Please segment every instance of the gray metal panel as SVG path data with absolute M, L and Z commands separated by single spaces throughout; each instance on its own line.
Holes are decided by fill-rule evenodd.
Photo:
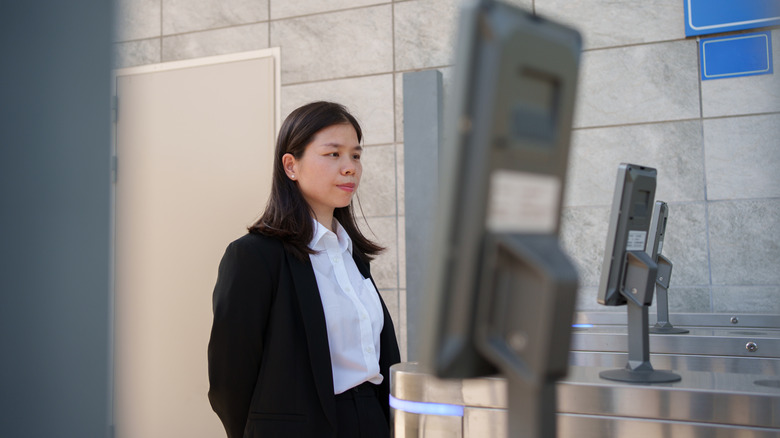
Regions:
M 759 357 L 780 358 L 780 331 L 764 329 L 757 330 L 691 328 L 690 333 L 681 335 L 650 335 L 650 352 L 657 353 L 691 355 Z M 586 329 L 575 329 L 572 333 L 571 351 L 594 351 L 627 352 L 627 337 L 625 327 L 594 327 Z M 755 351 L 747 348 L 750 343 L 756 346 Z
M 616 417 L 564 414 L 558 413 L 557 418 L 557 438 L 614 438 L 637 437 L 659 438 L 676 437 L 699 438 L 764 438 L 777 437 L 780 432 L 776 429 L 674 421 L 665 421 Z M 478 438 L 506 436 L 507 422 L 507 411 L 503 409 L 467 408 L 464 414 L 463 438 Z
M 673 313 L 669 316 L 677 326 L 710 327 L 729 327 L 740 328 L 744 327 L 763 328 L 773 328 L 780 329 L 780 315 L 764 314 L 690 313 Z M 609 312 L 578 312 L 575 316 L 575 323 L 580 324 L 609 325 L 626 325 L 627 320 L 625 311 L 611 311 Z M 649 320 L 652 325 L 656 323 L 656 314 L 651 311 Z
M 780 388 L 772 388 L 755 385 L 754 381 L 766 377 L 757 375 L 678 371 L 683 380 L 676 383 L 648 385 L 613 384 L 600 378 L 597 373 L 604 368 L 572 367 L 568 379 L 558 384 L 558 412 L 591 415 L 601 415 L 748 426 L 775 428 L 780 432 Z
M 619 384 L 599 378 L 598 373 L 605 369 L 598 367 L 571 367 L 567 378 L 557 384 L 558 412 L 581 415 L 625 417 L 638 419 L 706 423 L 712 425 L 735 425 L 754 428 L 774 428 L 780 434 L 780 388 L 755 385 L 756 380 L 768 379 L 772 376 L 746 374 L 703 372 L 677 370 L 683 379 L 678 383 L 647 385 Z M 499 378 L 490 378 L 455 380 L 439 380 L 421 372 L 416 364 L 405 363 L 394 366 L 391 370 L 391 392 L 396 398 L 415 401 L 456 404 L 468 407 L 478 407 L 506 409 L 506 380 Z
M 110 316 L 109 311 L 110 209 L 110 80 L 113 14 L 111 1 L 78 0 L 34 2 L 0 1 L 0 51 L 3 57 L 0 72 L 0 240 L 0 388 L 0 437 L 105 437 L 109 434 L 110 401 Z
M 394 438 L 416 438 L 420 437 L 429 438 L 459 438 L 463 437 L 463 418 L 459 416 L 448 416 L 426 415 L 412 413 L 391 409 L 391 436 Z
M 616 417 L 558 414 L 557 419 L 559 438 L 619 438 L 632 437 L 655 438 L 679 437 L 694 438 L 777 438 L 780 430 L 776 429 L 691 422 L 654 420 Z
M 407 327 L 408 333 L 419 333 L 417 311 L 423 307 L 423 292 L 429 249 L 425 244 L 429 242 L 435 216 L 438 187 L 438 152 L 441 139 L 442 104 L 442 74 L 437 70 L 403 73 L 404 111 L 404 178 L 406 254 L 406 291 Z M 419 346 L 417 337 L 409 335 L 407 346 L 408 357 L 415 361 Z
M 705 371 L 723 373 L 738 373 L 771 376 L 780 376 L 780 359 L 774 358 L 757 358 L 726 356 L 651 354 L 651 360 L 654 368 L 667 370 Z M 628 355 L 624 352 L 607 352 L 573 351 L 570 354 L 570 366 L 579 366 L 605 367 L 609 368 L 624 366 Z

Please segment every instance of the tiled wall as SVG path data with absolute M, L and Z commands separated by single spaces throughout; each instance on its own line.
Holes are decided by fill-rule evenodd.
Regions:
M 671 311 L 780 313 L 780 176 L 780 74 L 705 81 L 700 81 L 697 38 L 684 38 L 682 0 L 647 0 L 640 2 L 605 0 L 510 0 L 514 4 L 580 28 L 585 40 L 562 237 L 581 274 L 580 309 L 600 309 L 595 300 L 616 168 L 623 160 L 659 169 L 657 197 L 671 205 L 665 253 L 674 263 L 670 293 Z M 406 336 L 404 236 L 402 73 L 424 69 L 439 69 L 443 73 L 446 103 L 452 80 L 453 40 L 458 0 L 294 0 L 119 0 L 116 67 L 126 67 L 281 46 L 282 117 L 300 104 L 320 98 L 343 102 L 354 111 L 364 125 L 366 146 L 364 179 L 359 197 L 372 232 L 389 249 L 373 265 L 372 271 L 398 326 L 403 345 Z M 780 30 L 773 30 L 775 72 L 779 71 Z

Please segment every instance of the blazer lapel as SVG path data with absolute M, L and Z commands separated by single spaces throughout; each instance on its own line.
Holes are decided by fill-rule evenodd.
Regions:
M 285 252 L 291 272 L 303 319 L 311 363 L 311 368 L 313 373 L 317 391 L 326 416 L 332 425 L 336 427 L 336 412 L 331 361 L 330 356 L 325 317 L 313 269 L 308 259 L 304 262 L 298 259 L 292 254 Z

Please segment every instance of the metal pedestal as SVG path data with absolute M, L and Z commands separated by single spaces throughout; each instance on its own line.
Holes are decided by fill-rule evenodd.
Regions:
M 777 437 L 780 433 L 780 388 L 756 384 L 757 380 L 773 380 L 760 375 L 675 370 L 683 377 L 680 382 L 649 385 L 637 385 L 605 381 L 597 376 L 604 368 L 575 366 L 570 368 L 568 377 L 556 385 L 558 404 L 557 425 L 558 437 L 592 438 L 637 436 L 650 437 L 684 436 L 689 437 L 749 437 L 754 438 Z M 393 409 L 393 429 L 395 438 L 422 437 L 486 438 L 507 436 L 506 380 L 499 378 L 440 380 L 421 372 L 416 363 L 402 363 L 391 368 L 391 391 L 393 398 L 422 403 L 418 406 L 428 406 L 432 403 L 462 407 L 462 414 L 449 416 L 413 413 L 413 406 L 405 410 Z

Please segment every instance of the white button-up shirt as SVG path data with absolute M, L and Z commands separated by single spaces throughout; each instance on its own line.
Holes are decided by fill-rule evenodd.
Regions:
M 334 392 L 339 394 L 366 381 L 376 384 L 382 383 L 383 379 L 379 369 L 380 337 L 384 321 L 382 309 L 377 290 L 369 279 L 363 278 L 352 257 L 352 240 L 340 225 L 334 218 L 335 234 L 314 219 L 314 236 L 308 247 L 318 252 L 309 256 L 312 263 L 325 315 L 333 374 Z

